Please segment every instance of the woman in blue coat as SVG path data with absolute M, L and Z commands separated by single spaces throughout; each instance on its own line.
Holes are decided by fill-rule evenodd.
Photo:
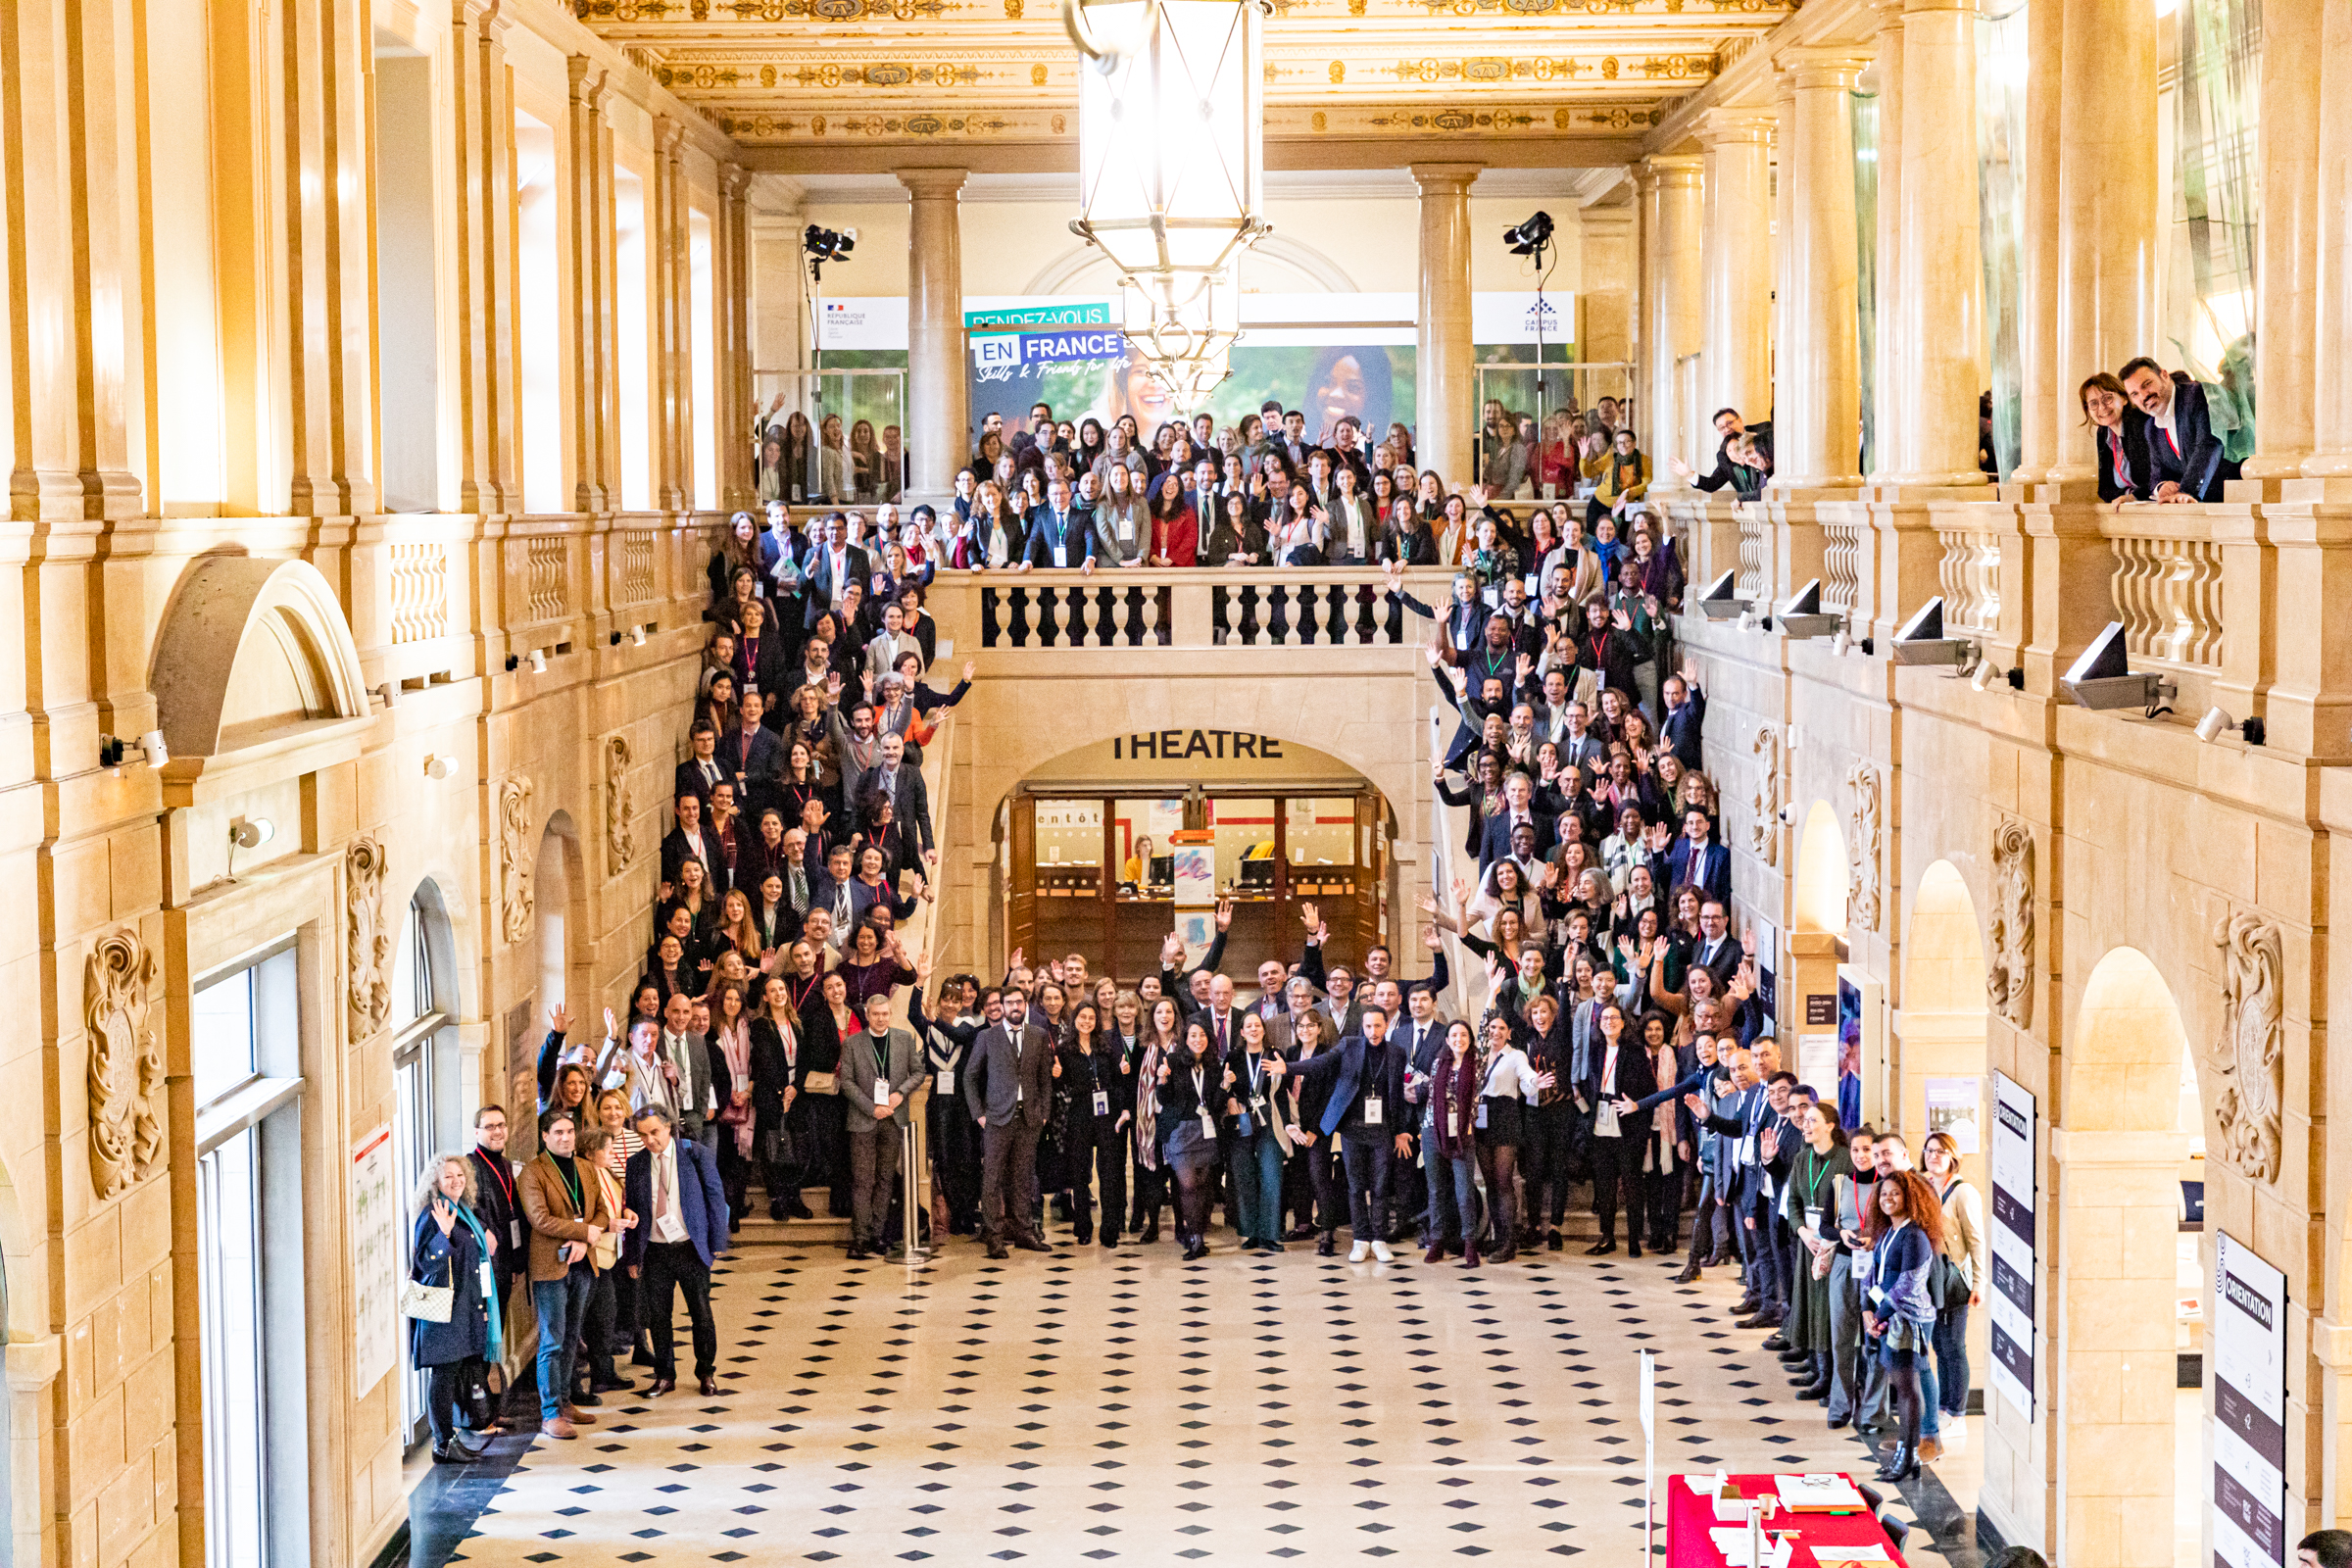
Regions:
M 496 1244 L 476 1218 L 472 1162 L 463 1155 L 444 1153 L 430 1160 L 412 1203 L 417 1214 L 412 1241 L 412 1282 L 452 1289 L 451 1310 L 446 1323 L 411 1318 L 412 1360 L 416 1369 L 430 1372 L 428 1408 L 435 1461 L 463 1464 L 480 1455 L 487 1437 L 462 1435 L 455 1429 L 455 1403 L 462 1378 L 505 1343 L 491 1265 Z

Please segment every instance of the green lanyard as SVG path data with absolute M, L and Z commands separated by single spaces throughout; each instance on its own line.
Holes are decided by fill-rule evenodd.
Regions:
M 1807 1208 L 1819 1206 L 1814 1202 L 1820 1185 L 1829 1168 L 1828 1156 L 1813 1153 L 1809 1149 L 1806 1153 L 1814 1165 L 1813 1174 L 1806 1184 L 1805 1195 Z
M 567 1173 L 561 1162 L 556 1160 L 551 1153 L 550 1163 L 557 1169 L 559 1176 L 570 1198 L 576 1214 L 585 1214 L 583 1188 L 575 1170 Z

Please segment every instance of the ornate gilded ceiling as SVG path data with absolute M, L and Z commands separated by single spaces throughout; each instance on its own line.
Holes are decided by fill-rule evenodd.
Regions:
M 1275 0 L 1266 45 L 1268 143 L 1290 143 L 1288 163 L 1315 157 L 1313 143 L 1376 142 L 1390 149 L 1427 144 L 1432 157 L 1467 155 L 1468 145 L 1637 138 L 1795 8 L 1779 0 Z M 1079 63 L 1050 0 L 577 0 L 580 16 L 750 151 L 775 153 L 777 167 L 826 152 L 944 143 L 1068 144 L 1073 161 Z

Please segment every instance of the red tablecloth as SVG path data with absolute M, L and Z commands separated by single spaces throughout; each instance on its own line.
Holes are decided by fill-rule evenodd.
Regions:
M 1713 1498 L 1692 1492 L 1682 1474 L 1667 1477 L 1665 1514 L 1668 1568 L 1723 1568 L 1725 1559 L 1714 1546 L 1708 1532 L 1716 1526 Z M 1899 1564 L 1903 1559 L 1872 1513 L 1863 1509 L 1848 1513 L 1791 1513 L 1784 1507 L 1768 1522 L 1772 1529 L 1796 1531 L 1788 1568 L 1812 1568 L 1816 1560 L 1807 1545 L 1815 1542 L 1838 1544 L 1879 1544 Z M 1733 1475 L 1732 1480 L 1742 1496 L 1761 1496 L 1774 1488 L 1773 1475 Z

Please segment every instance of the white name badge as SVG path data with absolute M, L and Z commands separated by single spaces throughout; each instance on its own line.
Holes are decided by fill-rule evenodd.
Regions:
M 1758 1163 L 1757 1157 L 1756 1139 L 1751 1135 L 1745 1135 L 1740 1138 L 1739 1146 L 1739 1164 L 1752 1166 Z
M 1363 1109 L 1362 1119 L 1367 1126 L 1380 1126 L 1383 1122 L 1383 1100 L 1378 1094 L 1365 1096 L 1362 1103 Z
M 1025 1100 L 1025 1087 L 1016 1083 L 1016 1105 Z
M 1110 1108 L 1107 1092 L 1098 1088 L 1093 1095 L 1093 1109 L 1096 1116 L 1107 1116 L 1110 1112 Z
M 939 1069 L 935 1075 L 935 1092 L 943 1097 L 954 1095 L 954 1069 Z
M 523 1227 L 520 1219 L 510 1219 L 510 1246 L 518 1249 L 523 1246 Z
M 1596 1107 L 1593 1131 L 1594 1137 L 1621 1137 L 1618 1111 L 1614 1103 L 1604 1101 Z
M 1475 1105 L 1475 1127 L 1482 1130 L 1488 1127 L 1489 1106 L 1483 1099 Z
M 1446 1114 L 1446 1134 L 1449 1139 L 1458 1138 L 1459 1132 L 1458 1108 L 1448 1107 Z
M 1213 1140 L 1215 1133 L 1213 1115 L 1204 1107 L 1200 1113 L 1200 1119 L 1201 1130 L 1203 1135 Z
M 1824 1236 L 1825 1211 L 1823 1207 L 1816 1205 L 1805 1208 L 1804 1228 L 1817 1236 Z

